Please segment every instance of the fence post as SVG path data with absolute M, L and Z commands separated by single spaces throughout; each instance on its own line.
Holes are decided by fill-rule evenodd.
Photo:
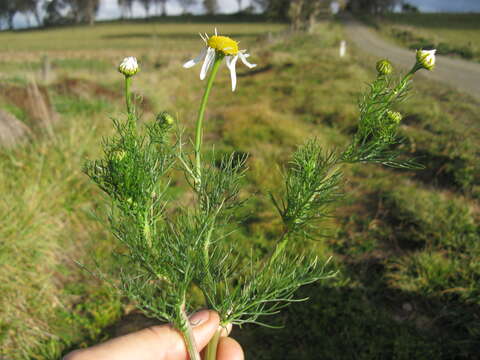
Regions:
M 346 52 L 347 44 L 345 40 L 342 40 L 340 43 L 339 54 L 340 58 L 343 58 L 346 54 Z
M 48 83 L 50 81 L 51 75 L 51 62 L 47 54 L 42 57 L 42 63 L 41 67 L 42 71 L 42 78 L 44 83 Z

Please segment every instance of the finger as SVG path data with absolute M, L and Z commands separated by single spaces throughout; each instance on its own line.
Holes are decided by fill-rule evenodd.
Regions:
M 176 360 L 183 360 L 188 358 L 186 346 L 182 335 L 170 325 L 165 325 L 161 326 L 155 326 L 111 340 L 91 348 L 69 354 L 64 360 Z M 213 311 L 203 310 L 193 315 L 190 319 L 193 329 L 193 333 L 199 350 L 205 347 L 219 326 L 219 317 L 217 313 Z
M 233 327 L 232 324 L 228 324 L 225 326 L 221 326 L 221 336 L 224 337 L 228 336 L 231 332 Z
M 206 346 L 215 333 L 218 328 L 220 320 L 219 316 L 216 312 L 209 310 L 203 310 L 193 315 L 190 319 L 193 328 L 193 332 L 197 347 L 199 352 Z M 188 354 L 183 337 L 177 330 L 174 330 L 170 327 L 172 339 L 168 342 L 170 347 L 167 353 L 163 359 L 166 360 L 179 360 L 188 359 Z M 158 355 L 153 359 L 154 360 L 158 360 Z
M 244 360 L 244 354 L 242 349 L 240 345 L 237 341 L 232 338 L 228 337 L 222 337 L 219 342 L 217 350 L 217 360 Z

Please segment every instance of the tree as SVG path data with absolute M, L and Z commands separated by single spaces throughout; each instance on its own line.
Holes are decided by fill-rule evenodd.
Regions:
M 0 17 L 5 20 L 7 21 L 7 25 L 10 30 L 13 30 L 14 26 L 13 25 L 13 19 L 16 14 L 21 6 L 20 5 L 20 0 L 2 0 L 4 1 L 0 1 Z
M 100 0 L 63 0 L 68 7 L 70 13 L 69 16 L 71 16 L 76 23 L 86 22 L 93 26 L 95 20 L 96 14 L 99 8 Z
M 160 9 L 160 13 L 162 16 L 166 16 L 167 14 L 167 7 L 166 9 L 167 1 L 169 0 L 153 0 L 157 10 L 157 14 L 159 13 L 159 9 Z
M 301 28 L 303 21 L 304 0 L 292 0 L 288 11 L 288 16 L 290 20 L 292 26 L 292 30 L 297 31 Z
M 238 7 L 238 11 L 241 12 L 242 10 L 242 6 L 243 0 L 237 0 Z
M 12 7 L 12 11 L 15 11 L 15 13 L 22 13 L 26 18 L 29 25 L 30 27 L 30 20 L 29 16 L 30 14 L 34 16 L 38 24 L 41 24 L 41 19 L 37 8 L 38 2 L 38 0 L 15 0 L 11 1 L 7 1 L 9 2 L 11 7 Z M 12 15 L 14 16 L 15 14 Z M 13 16 L 12 18 L 13 21 Z
M 146 15 L 146 17 L 149 17 L 150 12 L 150 8 L 152 4 L 152 0 L 139 0 L 139 1 L 143 7 L 145 11 Z
M 45 3 L 44 7 L 45 11 L 44 24 L 49 25 L 54 25 L 59 23 L 63 21 L 62 10 L 65 8 L 66 4 L 61 0 L 52 0 L 46 3 Z
M 402 6 L 402 12 L 411 13 L 418 13 L 419 11 L 418 7 L 408 3 L 403 3 Z
M 288 20 L 289 16 L 288 15 L 291 3 L 296 0 L 254 0 L 255 4 L 260 7 L 269 18 L 277 20 Z
M 311 31 L 313 30 L 319 16 L 323 9 L 325 11 L 330 11 L 326 9 L 329 9 L 331 1 L 329 0 L 312 0 L 308 1 L 303 1 L 299 16 L 300 16 L 299 22 L 300 22 L 302 27 Z M 295 29 L 298 30 L 299 28 Z
M 132 16 L 133 0 L 117 0 L 121 13 L 121 17 L 122 19 L 129 16 L 131 17 Z
M 86 0 L 86 2 L 84 10 L 84 17 L 85 21 L 92 25 L 94 24 L 97 13 L 100 6 L 100 0 Z
M 393 11 L 395 7 L 400 1 L 398 0 L 350 0 L 348 6 L 352 11 L 356 12 L 360 12 L 373 14 L 377 15 L 382 14 L 389 11 Z
M 188 13 L 188 9 L 195 4 L 196 4 L 196 0 L 177 0 L 182 9 L 183 14 L 187 14 Z
M 207 14 L 209 15 L 213 15 L 214 14 L 218 11 L 218 7 L 217 0 L 204 0 L 203 3 L 203 5 Z

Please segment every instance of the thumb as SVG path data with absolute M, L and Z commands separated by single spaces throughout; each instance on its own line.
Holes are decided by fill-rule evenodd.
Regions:
M 64 360 L 188 360 L 188 355 L 183 336 L 175 329 L 170 325 L 164 325 L 160 326 L 155 326 L 111 340 L 91 348 L 71 353 L 64 358 Z M 194 337 L 197 344 L 198 351 L 204 348 L 212 337 L 219 326 L 219 317 L 216 312 L 208 310 L 203 310 L 196 313 L 190 317 L 190 321 L 192 328 Z

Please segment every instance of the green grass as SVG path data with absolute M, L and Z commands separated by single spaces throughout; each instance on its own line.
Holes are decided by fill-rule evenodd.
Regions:
M 332 255 L 340 273 L 335 279 L 300 290 L 299 296 L 310 296 L 309 302 L 295 304 L 269 321 L 285 328 L 277 330 L 254 327 L 235 329 L 233 334 L 242 343 L 249 359 L 475 359 L 480 331 L 479 212 L 477 202 L 480 187 L 478 164 L 480 120 L 477 101 L 427 81 L 414 81 L 414 95 L 398 109 L 406 115 L 402 127 L 405 149 L 427 166 L 425 171 L 407 172 L 371 166 L 347 167 L 346 196 L 329 225 L 331 235 L 314 243 L 314 250 L 324 258 Z M 75 94 L 61 91 L 54 83 L 50 91 L 62 119 L 56 126 L 56 138 L 39 135 L 35 142 L 9 151 L 0 150 L 0 191 L 5 195 L 0 202 L 0 266 L 0 292 L 8 295 L 0 300 L 0 355 L 9 359 L 55 359 L 72 348 L 86 346 L 109 337 L 119 317 L 131 308 L 75 264 L 74 260 L 90 264 L 94 253 L 106 271 L 113 268 L 109 255 L 115 246 L 105 229 L 95 222 L 90 212 L 101 207 L 102 197 L 80 171 L 83 159 L 97 157 L 101 138 L 112 130 L 109 115 L 121 116 L 121 103 L 98 98 L 85 91 Z M 285 164 L 296 145 L 315 135 L 329 148 L 344 145 L 356 125 L 356 101 L 360 91 L 375 75 L 373 63 L 358 52 L 348 60 L 337 61 L 338 41 L 343 37 L 339 24 L 325 23 L 312 35 L 298 34 L 255 45 L 255 35 L 242 39 L 242 46 L 250 50 L 258 67 L 254 72 L 239 67 L 238 91 L 231 94 L 228 72 L 222 70 L 213 90 L 206 121 L 206 147 L 215 142 L 218 152 L 235 150 L 250 154 L 248 182 L 241 195 L 248 199 L 252 193 L 260 195 L 246 204 L 244 211 L 249 217 L 231 240 L 241 244 L 242 251 L 268 251 L 279 232 L 274 210 L 264 193 L 280 185 L 276 164 Z M 143 118 L 151 119 L 155 110 L 171 110 L 191 134 L 198 101 L 204 84 L 198 80 L 199 69 L 181 70 L 181 61 L 197 52 L 202 43 L 191 35 L 180 38 L 164 53 L 138 49 L 139 56 L 145 56 L 142 72 L 135 78 L 134 87 L 151 105 Z M 70 75 L 88 79 L 114 90 L 121 85 L 113 64 L 111 71 L 86 73 L 80 68 L 71 69 Z M 89 28 L 51 30 L 61 39 L 75 30 L 92 37 L 92 47 L 75 43 L 88 53 L 102 42 Z M 259 35 L 273 25 L 229 25 L 239 34 L 258 26 Z M 116 24 L 101 24 L 99 34 L 125 31 Z M 63 56 L 75 63 L 84 55 L 66 52 Z M 26 43 L 40 35 L 35 33 L 20 33 Z M 204 25 L 190 24 L 184 27 L 195 34 Z M 112 54 L 104 51 L 97 61 L 111 61 Z M 23 49 L 25 57 L 36 56 L 38 50 Z M 137 55 L 136 43 L 127 42 L 132 54 Z M 159 31 L 171 31 L 171 25 L 159 25 Z M 153 24 L 130 24 L 147 30 Z M 9 111 L 23 114 L 10 106 Z
M 155 50 L 161 53 L 174 53 L 191 49 L 194 45 L 198 46 L 199 32 L 212 33 L 213 29 L 211 23 L 171 23 L 165 24 L 158 22 L 117 22 L 115 23 L 101 23 L 93 27 L 82 26 L 44 29 L 35 31 L 7 32 L 0 33 L 0 48 L 7 53 L 16 52 L 13 57 L 27 54 L 42 54 L 49 51 L 59 51 L 63 53 L 70 51 L 83 51 L 94 52 L 98 50 L 104 51 L 113 50 L 132 50 L 149 48 L 153 46 Z M 247 25 L 240 23 L 216 23 L 215 25 L 221 32 L 230 34 L 239 40 L 254 39 L 269 32 L 283 29 L 285 24 L 251 23 Z
M 2 243 L 0 254 L 0 262 L 2 269 L 0 273 L 0 290 L 2 294 L 0 315 L 1 341 L 1 354 L 7 358 L 29 358 L 28 354 L 40 344 L 49 343 L 52 350 L 42 348 L 42 352 L 61 351 L 67 336 L 81 342 L 83 329 L 90 316 L 90 310 L 78 309 L 74 304 L 94 301 L 108 308 L 107 302 L 100 297 L 87 300 L 105 287 L 79 271 L 73 260 L 90 262 L 88 252 L 95 244 L 94 251 L 109 253 L 110 242 L 98 243 L 98 239 L 109 237 L 92 219 L 88 212 L 96 196 L 82 174 L 79 167 L 89 147 L 96 143 L 96 128 L 86 127 L 81 118 L 73 117 L 58 127 L 58 138 L 43 138 L 32 144 L 27 144 L 11 151 L 2 150 L 0 157 L 1 168 L 0 187 L 2 194 L 0 223 Z M 87 287 L 89 291 L 75 294 L 71 289 L 76 286 Z M 54 358 L 35 354 L 33 358 Z M 84 323 L 79 322 L 79 318 L 84 319 Z
M 411 49 L 426 48 L 436 48 L 439 54 L 453 56 L 475 61 L 480 61 L 480 14 L 399 14 L 391 13 L 380 19 L 371 21 L 370 22 L 377 27 L 382 34 L 398 43 Z

